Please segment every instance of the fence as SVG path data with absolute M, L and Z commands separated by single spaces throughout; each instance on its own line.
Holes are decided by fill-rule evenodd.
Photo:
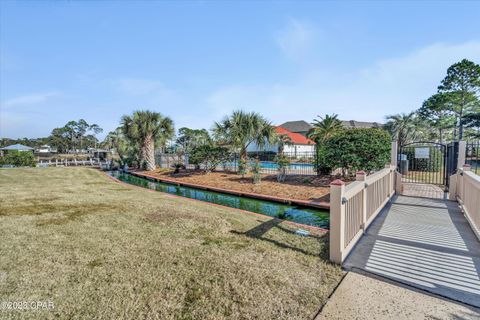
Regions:
M 450 199 L 458 201 L 461 206 L 468 221 L 476 235 L 480 240 L 480 176 L 471 171 L 471 167 L 469 164 L 465 164 L 462 168 L 458 170 L 456 174 L 452 175 L 451 180 Z
M 290 160 L 290 164 L 286 169 L 286 175 L 317 175 L 316 164 L 316 156 L 315 152 L 284 152 L 283 154 Z M 261 173 L 266 174 L 276 174 L 278 171 L 278 166 L 275 161 L 276 153 L 270 152 L 255 152 L 253 153 L 248 153 L 248 158 L 247 167 L 250 168 L 257 159 L 260 163 Z M 180 154 L 174 154 L 158 153 L 156 156 L 156 164 L 162 168 L 172 168 L 177 162 L 183 165 L 188 169 L 197 169 L 195 168 L 205 169 L 205 164 L 197 165 L 189 163 L 188 158 L 189 158 L 188 154 L 178 155 Z M 231 153 L 227 160 L 220 163 L 216 166 L 215 171 L 221 171 L 238 172 L 239 161 L 240 157 L 238 153 Z
M 337 263 L 342 263 L 357 242 L 371 223 L 389 200 L 395 194 L 396 166 L 389 164 L 383 169 L 369 176 L 363 171 L 357 172 L 357 181 L 346 186 L 344 182 L 340 180 L 336 180 L 331 184 L 330 189 L 330 260 Z
M 111 160 L 107 160 L 103 161 L 98 158 L 91 158 L 87 160 L 79 160 L 75 159 L 70 159 L 40 160 L 36 163 L 38 167 L 45 167 L 56 166 L 54 167 L 63 166 L 90 166 L 99 167 L 103 169 L 109 169 L 112 163 Z
M 478 175 L 480 175 L 480 141 L 476 141 L 478 142 L 467 142 L 466 145 L 465 163 L 470 165 L 471 167 L 471 171 L 477 174 Z

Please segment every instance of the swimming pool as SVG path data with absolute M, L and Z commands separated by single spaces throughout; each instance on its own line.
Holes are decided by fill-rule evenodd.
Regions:
M 288 167 L 288 169 L 297 170 L 314 170 L 314 165 L 309 163 L 291 163 Z M 261 160 L 260 165 L 262 169 L 272 169 L 276 170 L 279 166 L 274 162 L 266 161 L 262 161 Z M 232 162 L 226 163 L 226 166 L 230 167 L 234 167 L 238 166 L 238 165 L 237 161 Z M 251 166 L 254 162 L 250 162 L 249 165 Z
M 110 171 L 108 174 L 121 181 L 134 185 L 158 191 L 198 200 L 240 209 L 282 219 L 291 221 L 302 224 L 314 226 L 327 229 L 329 228 L 329 211 L 325 210 L 306 208 L 268 201 L 210 191 L 181 186 L 150 180 L 119 171 Z

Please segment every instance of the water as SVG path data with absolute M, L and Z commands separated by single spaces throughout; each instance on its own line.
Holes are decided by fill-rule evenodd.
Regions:
M 302 170 L 309 169 L 314 170 L 314 165 L 309 163 L 291 163 L 288 167 L 288 169 L 297 170 L 299 170 L 304 169 Z M 264 161 L 260 161 L 260 167 L 263 169 L 273 169 L 277 170 L 278 166 L 275 162 Z M 232 162 L 226 163 L 226 166 L 235 167 L 233 166 L 238 166 L 238 163 L 236 161 Z M 250 161 L 249 166 L 250 166 L 254 163 Z
M 158 191 L 217 204 L 253 212 L 283 219 L 299 223 L 328 229 L 329 225 L 329 212 L 326 210 L 305 208 L 268 201 L 210 191 L 153 181 L 118 171 L 112 171 L 108 174 L 127 183 Z

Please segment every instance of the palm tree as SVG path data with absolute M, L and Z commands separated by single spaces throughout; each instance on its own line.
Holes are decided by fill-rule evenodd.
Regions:
M 274 128 L 269 121 L 259 114 L 255 112 L 234 111 L 230 116 L 226 117 L 220 122 L 215 122 L 213 129 L 214 136 L 221 142 L 227 144 L 233 148 L 240 150 L 240 159 L 246 161 L 247 157 L 247 149 L 250 144 L 255 143 L 259 148 L 263 148 L 266 145 L 275 143 L 277 136 Z
M 315 119 L 312 124 L 313 128 L 308 132 L 308 137 L 318 143 L 323 143 L 335 133 L 343 128 L 342 122 L 338 119 L 336 114 L 331 115 L 327 115 L 323 118 L 324 117 L 318 116 L 321 120 Z
M 415 140 L 417 136 L 421 135 L 421 129 L 419 125 L 419 121 L 416 116 L 416 112 L 412 112 L 407 114 L 404 113 L 392 115 L 387 116 L 386 118 L 388 121 L 385 126 L 397 140 L 399 145 L 403 145 L 408 142 Z
M 174 133 L 174 127 L 173 122 L 169 117 L 165 117 L 159 113 L 150 111 L 135 111 L 132 116 L 123 116 L 121 123 L 122 130 L 128 140 L 129 140 L 135 145 L 137 145 L 140 151 L 139 158 L 140 167 L 144 168 L 147 170 L 155 170 L 155 158 L 154 153 L 155 147 L 155 143 L 165 146 L 167 140 L 173 137 Z
M 275 140 L 278 146 L 278 152 L 279 154 L 283 154 L 285 146 L 288 146 L 293 145 L 291 138 L 286 134 L 279 134 Z

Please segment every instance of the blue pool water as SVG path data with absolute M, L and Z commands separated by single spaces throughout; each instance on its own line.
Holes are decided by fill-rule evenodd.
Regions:
M 233 195 L 181 186 L 160 182 L 154 181 L 118 171 L 110 171 L 108 174 L 124 182 L 150 189 L 175 195 L 231 207 L 292 221 L 299 223 L 328 229 L 329 225 L 329 211 L 320 209 L 306 208 L 269 201 Z
M 313 164 L 305 163 L 291 163 L 288 168 L 290 169 L 297 170 L 314 170 L 314 166 Z M 279 166 L 274 162 L 265 161 L 261 161 L 260 164 L 262 169 L 272 169 L 276 170 Z M 238 164 L 235 160 L 235 162 L 231 162 L 226 164 L 226 166 L 231 166 L 229 167 L 238 166 Z M 254 163 L 250 163 L 251 166 Z

